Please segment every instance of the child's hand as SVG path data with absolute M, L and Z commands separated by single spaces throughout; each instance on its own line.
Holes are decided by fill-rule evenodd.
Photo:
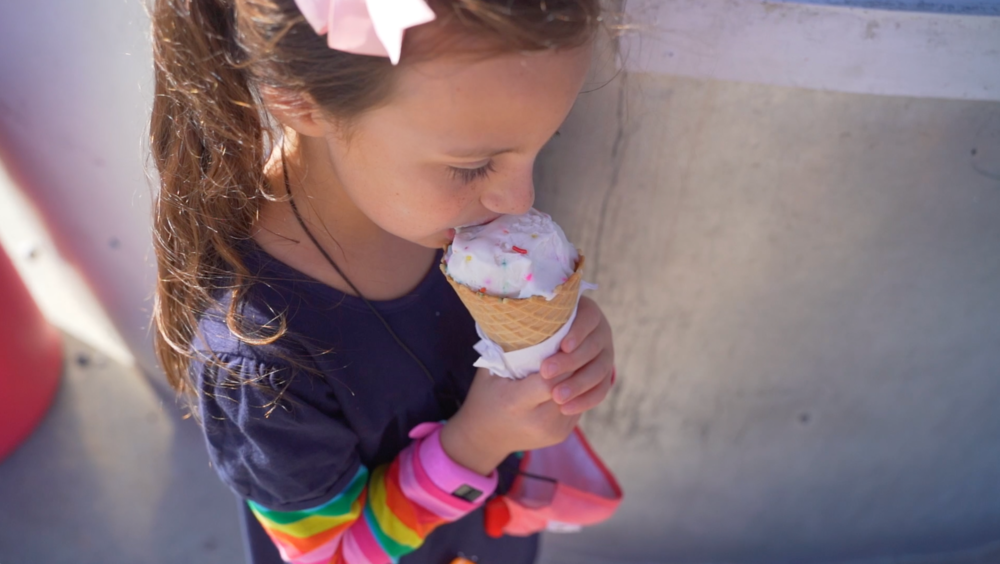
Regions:
M 441 440 L 445 452 L 458 463 L 482 474 L 489 474 L 509 453 L 540 448 L 560 443 L 571 434 L 582 413 L 598 405 L 610 390 L 614 359 L 611 328 L 599 307 L 586 296 L 580 302 L 576 318 L 561 346 L 562 350 L 543 362 L 541 375 L 535 374 L 519 381 L 492 376 L 484 369 L 478 370 L 469 393 L 461 409 L 442 429 Z M 558 394 L 565 386 L 570 393 L 564 397 Z
M 552 399 L 561 406 L 562 413 L 568 415 L 580 414 L 595 407 L 603 401 L 611 387 L 614 368 L 614 349 L 610 324 L 594 301 L 586 297 L 581 297 L 576 317 L 567 335 L 562 342 L 559 351 L 542 363 L 541 376 L 552 384 Z
M 480 368 L 477 372 L 471 388 L 462 406 L 443 428 L 441 432 L 442 447 L 452 460 L 470 469 L 486 475 L 511 453 L 542 448 L 560 443 L 570 435 L 578 422 L 579 415 L 564 415 L 552 400 L 550 383 L 535 373 L 522 380 L 513 380 L 492 375 L 485 369 Z

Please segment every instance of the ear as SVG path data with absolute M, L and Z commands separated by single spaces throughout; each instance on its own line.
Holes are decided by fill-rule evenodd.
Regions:
M 292 129 L 301 135 L 309 137 L 324 137 L 333 125 L 329 119 L 310 98 L 302 94 L 290 94 L 286 92 L 272 89 L 262 89 L 261 95 L 268 112 L 282 125 Z

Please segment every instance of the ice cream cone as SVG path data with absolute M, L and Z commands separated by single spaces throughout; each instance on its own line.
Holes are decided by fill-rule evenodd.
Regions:
M 445 260 L 441 264 L 441 270 L 473 317 L 489 338 L 508 352 L 522 349 L 545 341 L 567 323 L 577 304 L 584 262 L 584 257 L 580 255 L 574 272 L 566 281 L 555 289 L 555 295 L 551 301 L 540 295 L 522 299 L 495 297 L 457 282 L 448 275 Z

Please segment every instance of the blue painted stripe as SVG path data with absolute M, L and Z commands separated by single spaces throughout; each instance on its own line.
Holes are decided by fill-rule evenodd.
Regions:
M 976 0 L 839 0 L 768 0 L 772 2 L 814 4 L 888 10 L 929 12 L 976 15 L 1000 15 L 1000 1 Z

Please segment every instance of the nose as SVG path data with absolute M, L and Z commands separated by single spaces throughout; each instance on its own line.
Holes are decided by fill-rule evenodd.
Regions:
M 535 193 L 533 179 L 533 166 L 528 166 L 525 170 L 492 183 L 488 190 L 481 197 L 482 204 L 492 212 L 500 214 L 521 215 L 530 210 L 533 204 Z

